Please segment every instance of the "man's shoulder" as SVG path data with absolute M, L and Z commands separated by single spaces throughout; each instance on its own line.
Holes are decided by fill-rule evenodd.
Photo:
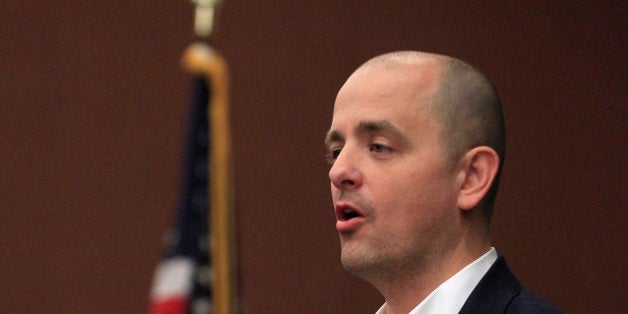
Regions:
M 507 265 L 501 253 L 498 259 L 492 266 L 475 288 L 465 303 L 460 313 L 566 313 L 541 297 L 523 288 Z
M 507 307 L 506 313 L 514 313 L 512 314 L 521 313 L 528 313 L 532 314 L 537 313 L 566 313 L 566 312 L 543 298 L 523 288 L 520 293 L 512 299 L 511 303 Z

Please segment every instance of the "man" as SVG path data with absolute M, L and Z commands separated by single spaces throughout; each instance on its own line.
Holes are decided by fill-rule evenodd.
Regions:
M 329 152 L 331 188 L 341 246 L 341 262 L 347 270 L 375 286 L 387 300 L 377 313 L 550 313 L 562 311 L 539 297 L 523 289 L 507 267 L 503 258 L 490 246 L 489 229 L 490 219 L 505 153 L 505 134 L 502 108 L 498 96 L 491 83 L 477 70 L 461 61 L 449 57 L 419 52 L 397 52 L 376 57 L 364 64 L 350 76 L 337 95 L 331 126 L 326 139 Z

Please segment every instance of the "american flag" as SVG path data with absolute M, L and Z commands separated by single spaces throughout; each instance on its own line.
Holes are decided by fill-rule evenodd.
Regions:
M 209 152 L 208 143 L 209 135 L 208 106 L 211 95 L 207 80 L 201 75 L 194 80 L 194 91 L 188 125 L 183 181 L 178 207 L 175 228 L 166 233 L 165 240 L 167 247 L 165 257 L 157 267 L 150 295 L 150 313 L 156 314 L 197 313 L 212 313 L 211 290 L 212 272 L 209 250 L 208 223 L 208 180 L 209 176 L 208 161 Z

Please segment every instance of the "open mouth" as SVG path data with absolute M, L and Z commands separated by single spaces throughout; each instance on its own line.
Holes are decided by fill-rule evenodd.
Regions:
M 336 230 L 342 235 L 348 235 L 356 231 L 366 222 L 364 218 L 365 217 L 361 210 L 356 208 L 352 204 L 346 203 L 341 203 L 335 205 L 336 225 Z
M 345 209 L 341 218 L 341 220 L 349 220 L 353 218 L 361 216 L 354 210 L 352 209 Z
M 345 221 L 350 220 L 354 218 L 360 217 L 362 216 L 358 211 L 353 208 L 349 206 L 341 206 L 336 209 L 336 216 L 338 221 Z

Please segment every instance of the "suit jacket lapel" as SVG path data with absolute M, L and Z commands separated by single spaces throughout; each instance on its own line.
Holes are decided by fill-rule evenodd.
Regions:
M 508 267 L 503 256 L 499 254 L 498 258 L 475 288 L 461 309 L 460 313 L 504 313 L 512 300 L 515 297 L 520 293 L 522 289 L 520 284 Z

